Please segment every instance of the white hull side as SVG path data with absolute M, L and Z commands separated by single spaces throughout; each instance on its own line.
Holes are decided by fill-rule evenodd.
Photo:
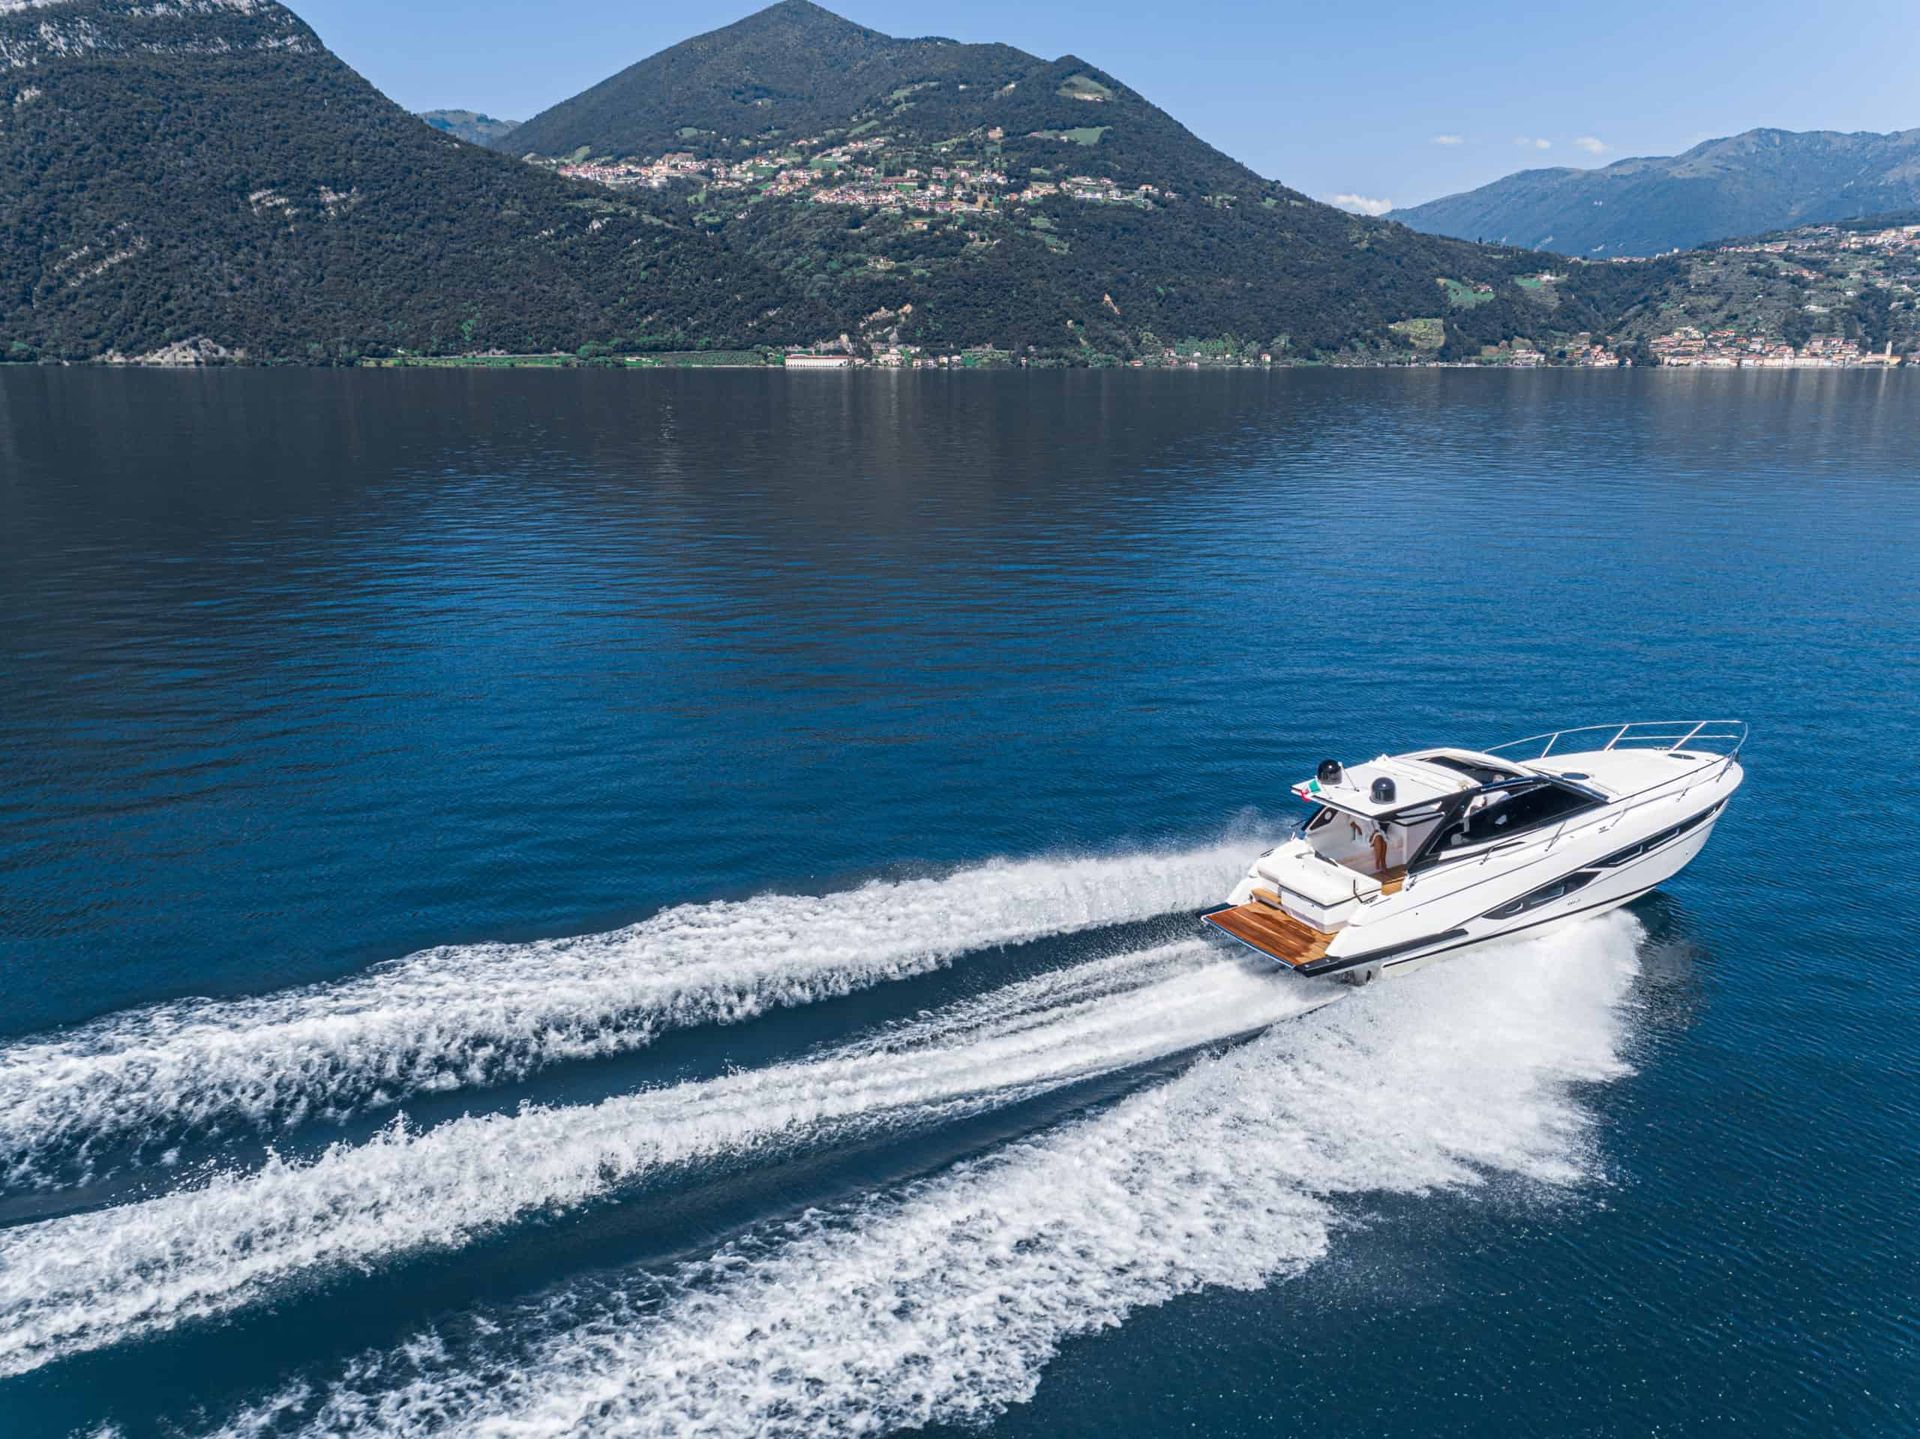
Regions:
M 1381 973 L 1399 976 L 1411 973 L 1434 961 L 1471 948 L 1523 934 L 1531 938 L 1626 905 L 1671 879 L 1699 854 L 1718 821 L 1718 815 L 1670 845 L 1623 866 L 1605 878 L 1562 899 L 1508 921 L 1478 919 L 1463 926 L 1469 933 L 1434 949 L 1382 962 Z

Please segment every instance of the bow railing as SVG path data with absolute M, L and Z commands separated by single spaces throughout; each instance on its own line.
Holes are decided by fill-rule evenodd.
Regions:
M 1541 760 L 1558 753 L 1606 751 L 1622 748 L 1699 751 L 1733 759 L 1747 740 L 1748 726 L 1742 721 L 1730 719 L 1649 721 L 1584 726 L 1529 737 L 1489 747 L 1483 753 L 1519 760 Z

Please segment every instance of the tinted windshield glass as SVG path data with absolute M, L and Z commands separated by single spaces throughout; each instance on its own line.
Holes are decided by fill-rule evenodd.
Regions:
M 1473 811 L 1449 822 L 1423 863 L 1431 863 L 1445 858 L 1449 853 L 1544 826 L 1598 805 L 1601 801 L 1544 781 L 1535 786 L 1491 792 Z

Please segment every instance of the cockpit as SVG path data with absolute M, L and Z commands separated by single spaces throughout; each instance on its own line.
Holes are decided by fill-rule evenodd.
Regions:
M 1489 756 L 1462 750 L 1432 750 L 1344 768 L 1331 762 L 1321 767 L 1318 779 L 1295 787 L 1295 794 L 1319 806 L 1298 831 L 1319 858 L 1387 883 L 1453 859 L 1486 853 L 1487 849 L 1604 804 L 1604 796 L 1568 778 L 1526 771 Z

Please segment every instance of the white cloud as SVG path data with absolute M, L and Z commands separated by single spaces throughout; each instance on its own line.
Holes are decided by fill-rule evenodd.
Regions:
M 1605 152 L 1610 148 L 1603 140 L 1590 135 L 1577 137 L 1572 143 L 1577 148 L 1594 155 L 1599 155 Z
M 1440 134 L 1432 137 L 1430 143 L 1439 146 L 1458 146 L 1464 143 L 1463 137 L 1456 134 Z
M 1514 143 L 1518 146 L 1540 150 L 1546 150 L 1551 148 L 1552 140 L 1544 138 L 1523 136 L 1515 136 Z
M 1338 194 L 1332 197 L 1332 203 L 1338 207 L 1356 213 L 1372 216 L 1378 216 L 1386 213 L 1394 207 L 1389 199 L 1374 198 L 1356 194 Z

